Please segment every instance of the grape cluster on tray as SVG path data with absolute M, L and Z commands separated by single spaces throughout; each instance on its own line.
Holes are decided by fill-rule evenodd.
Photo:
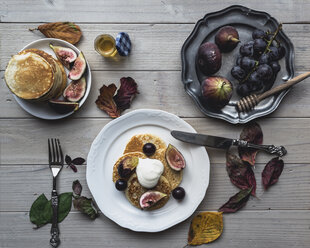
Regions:
M 241 96 L 246 96 L 257 92 L 264 91 L 271 88 L 281 67 L 278 61 L 285 56 L 286 50 L 276 39 L 278 32 L 281 28 L 281 24 L 274 33 L 268 31 L 266 32 L 260 29 L 255 29 L 252 34 L 253 39 L 245 43 L 240 47 L 239 54 L 236 61 L 236 65 L 232 68 L 231 73 L 232 76 L 239 81 L 237 88 L 237 93 Z

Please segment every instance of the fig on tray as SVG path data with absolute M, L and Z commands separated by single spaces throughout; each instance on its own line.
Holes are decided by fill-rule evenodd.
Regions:
M 237 46 L 240 41 L 239 40 L 239 36 L 238 32 L 234 27 L 230 26 L 224 26 L 218 31 L 215 37 L 215 42 L 221 51 L 226 53 L 231 51 Z
M 197 55 L 197 63 L 199 68 L 203 74 L 207 75 L 211 75 L 215 73 L 221 68 L 222 60 L 222 56 L 218 47 L 216 44 L 209 42 L 205 42 L 199 47 Z
M 202 83 L 201 87 L 202 91 L 202 95 L 207 104 L 211 106 L 209 107 L 220 109 L 224 107 L 224 106 L 228 104 L 232 96 L 233 91 L 233 87 L 230 81 L 227 79 L 223 77 L 218 76 L 214 77 L 209 77 L 205 79 Z

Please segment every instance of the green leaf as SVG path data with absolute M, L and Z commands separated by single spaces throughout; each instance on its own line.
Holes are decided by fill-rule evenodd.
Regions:
M 32 205 L 31 209 L 30 210 L 30 218 L 31 222 L 35 224 L 38 228 L 48 223 L 52 223 L 52 219 L 53 213 L 52 209 L 51 200 L 48 201 L 45 195 L 41 194 L 35 201 Z M 72 192 L 66 192 L 68 193 L 63 193 L 58 196 L 59 200 L 58 211 L 58 222 L 62 222 L 66 217 L 70 211 L 71 210 L 72 202 Z
M 89 198 L 82 196 L 75 199 L 73 201 L 74 208 L 81 212 L 85 214 L 91 219 L 96 219 L 99 215 L 98 211 L 94 206 L 92 202 L 92 198 Z
M 31 207 L 29 217 L 30 215 L 30 221 L 34 224 L 35 224 L 37 228 L 38 228 L 48 223 L 49 221 L 46 216 L 46 208 L 49 204 L 49 202 L 45 195 L 43 194 L 41 194 L 33 203 Z
M 71 209 L 72 203 L 72 197 L 73 193 L 71 192 L 66 192 L 68 193 L 63 193 L 59 195 L 59 199 L 58 214 L 58 223 L 62 222 L 66 217 L 69 213 Z M 51 207 L 51 202 L 50 205 Z

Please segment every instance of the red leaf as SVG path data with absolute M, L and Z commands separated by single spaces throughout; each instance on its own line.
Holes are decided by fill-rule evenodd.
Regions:
M 85 159 L 80 157 L 78 157 L 72 160 L 72 162 L 73 164 L 78 165 L 82 165 L 85 161 Z
M 100 94 L 97 99 L 95 103 L 96 103 L 97 107 L 106 112 L 110 117 L 115 118 L 119 117 L 120 115 L 120 111 L 118 110 L 116 105 L 113 99 L 113 97 L 117 88 L 115 85 L 116 84 L 110 84 L 109 86 L 103 85 L 100 89 Z
M 228 213 L 232 213 L 236 212 L 240 209 L 245 206 L 250 196 L 250 194 L 252 190 L 252 188 L 248 189 L 246 189 L 242 190 L 230 198 L 219 210 L 221 212 Z
M 130 77 L 122 77 L 120 80 L 120 87 L 117 92 L 118 93 L 114 96 L 114 100 L 116 104 L 118 109 L 121 111 L 125 110 L 129 108 L 130 108 L 131 102 L 138 92 L 137 87 L 138 87 L 135 81 L 135 80 Z
M 251 194 L 255 197 L 256 189 L 256 181 L 254 173 L 250 165 L 244 163 L 240 158 L 235 155 L 228 152 L 227 151 L 226 160 L 226 169 L 230 178 L 231 182 L 236 186 L 241 189 L 247 189 L 252 188 L 252 190 Z
M 240 139 L 247 141 L 254 144 L 262 144 L 263 140 L 263 135 L 260 125 L 255 122 L 251 122 L 245 126 L 240 135 Z M 238 147 L 240 158 L 248 163 L 253 166 L 255 165 L 255 158 L 257 153 L 257 149 L 249 148 L 242 148 Z
M 276 183 L 278 180 L 283 170 L 284 166 L 284 162 L 277 157 L 272 159 L 266 164 L 266 165 L 262 173 L 262 182 L 265 189 L 266 190 L 272 185 Z

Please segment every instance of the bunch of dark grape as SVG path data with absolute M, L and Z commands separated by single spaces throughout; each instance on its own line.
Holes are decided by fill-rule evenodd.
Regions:
M 281 67 L 278 61 L 284 57 L 286 50 L 279 42 L 274 39 L 277 33 L 266 32 L 260 29 L 255 29 L 252 34 L 253 41 L 252 39 L 241 46 L 239 52 L 240 54 L 236 61 L 236 65 L 232 68 L 231 73 L 232 76 L 239 81 L 239 85 L 237 87 L 237 93 L 241 96 L 246 96 L 256 92 L 271 88 Z

